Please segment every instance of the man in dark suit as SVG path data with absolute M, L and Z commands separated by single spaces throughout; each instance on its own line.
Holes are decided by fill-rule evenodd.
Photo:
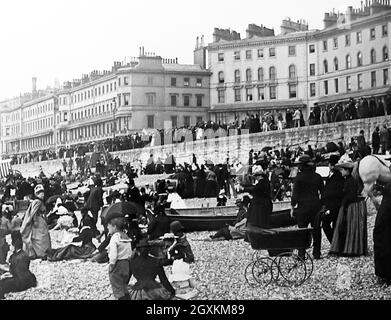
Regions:
M 322 227 L 327 238 L 331 245 L 333 237 L 334 229 L 343 197 L 344 180 L 339 170 L 336 169 L 335 166 L 338 162 L 340 158 L 338 155 L 330 155 L 329 161 L 330 175 L 326 180 L 325 187 L 322 193 L 322 197 L 321 197 L 323 206 Z
M 140 206 L 144 207 L 143 199 L 141 198 L 141 194 L 139 190 L 135 185 L 135 183 L 133 179 L 129 179 L 128 186 L 128 188 L 126 196 L 127 201 L 135 203 L 140 205 Z
M 307 228 L 310 223 L 313 230 L 313 255 L 315 259 L 320 259 L 321 251 L 321 232 L 319 220 L 319 216 L 322 206 L 320 196 L 323 191 L 324 185 L 321 176 L 315 172 L 314 164 L 308 155 L 304 155 L 300 157 L 298 162 L 300 173 L 295 177 L 293 188 L 291 201 L 292 209 L 291 214 L 296 216 L 297 223 L 299 228 Z M 300 258 L 304 258 L 305 254 L 305 250 L 300 248 L 299 253 Z

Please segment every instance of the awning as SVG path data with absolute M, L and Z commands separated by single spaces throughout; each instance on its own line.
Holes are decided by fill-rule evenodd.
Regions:
M 302 108 L 302 109 L 306 107 L 302 100 L 295 100 L 293 101 L 287 100 L 285 101 L 274 101 L 251 103 L 247 103 L 225 104 L 213 106 L 211 110 L 207 111 L 210 113 L 227 112 L 236 112 L 257 111 L 261 111 L 278 110 L 292 108 Z
M 391 87 L 387 85 L 387 87 L 378 88 L 374 89 L 362 90 L 359 91 L 336 95 L 330 96 L 321 97 L 318 102 L 318 105 L 330 104 L 335 103 L 345 102 L 349 101 L 349 99 L 353 98 L 357 99 L 358 98 L 366 97 L 367 98 L 379 96 L 384 95 L 391 92 Z

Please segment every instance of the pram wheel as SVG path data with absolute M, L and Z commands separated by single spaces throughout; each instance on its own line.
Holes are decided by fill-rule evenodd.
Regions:
M 268 257 L 259 257 L 253 264 L 253 266 L 252 271 L 254 279 L 258 282 L 257 283 L 265 287 L 269 285 L 274 279 L 273 274 L 274 260 Z M 278 276 L 278 273 L 275 275 Z
M 288 284 L 298 286 L 302 284 L 307 278 L 306 264 L 304 260 L 296 254 L 291 252 L 287 252 L 281 254 L 276 258 L 279 272 L 283 278 Z

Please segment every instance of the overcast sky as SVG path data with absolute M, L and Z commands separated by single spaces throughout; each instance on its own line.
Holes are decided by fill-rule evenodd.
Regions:
M 1 0 L 0 6 L 0 101 L 31 90 L 31 78 L 35 76 L 38 80 L 38 89 L 44 89 L 48 85 L 53 86 L 56 78 L 62 83 L 68 80 L 80 78 L 83 73 L 88 73 L 93 70 L 106 70 L 111 68 L 113 61 L 128 59 L 139 54 L 139 46 L 144 46 L 146 51 L 153 52 L 165 58 L 178 58 L 180 63 L 192 63 L 196 37 L 205 34 L 205 43 L 212 42 L 212 35 L 214 27 L 234 29 L 245 38 L 245 31 L 249 22 L 274 28 L 278 35 L 282 19 L 289 16 L 293 20 L 305 19 L 309 24 L 310 29 L 322 29 L 323 14 L 333 10 L 345 12 L 348 5 L 356 7 L 362 6 L 360 0 L 276 0 L 272 1 L 256 0 L 148 0 L 144 1 L 116 0 Z

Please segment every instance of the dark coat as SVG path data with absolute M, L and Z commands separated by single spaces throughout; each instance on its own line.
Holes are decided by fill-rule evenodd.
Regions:
M 134 290 L 138 290 L 142 289 L 146 290 L 159 288 L 160 284 L 155 280 L 158 275 L 160 280 L 160 281 L 163 286 L 169 291 L 174 294 L 175 292 L 174 288 L 171 285 L 168 280 L 162 265 L 161 264 L 158 259 L 148 256 L 136 256 L 131 259 L 130 264 L 130 277 L 133 275 L 137 281 L 137 282 L 133 287 Z
M 88 197 L 88 199 L 85 206 L 93 212 L 97 212 L 104 205 L 103 200 L 103 191 L 101 187 L 95 187 L 93 188 L 92 188 Z
M 372 135 L 372 147 L 374 148 L 378 148 L 380 145 L 380 136 L 378 131 L 374 131 Z
M 26 290 L 32 287 L 35 287 L 37 283 L 35 275 L 29 270 L 30 263 L 30 259 L 26 253 L 22 250 L 12 254 L 10 258 L 10 272 L 13 278 L 7 278 L 0 281 L 0 299 L 3 298 L 5 293 L 14 292 L 18 292 Z
M 376 275 L 387 280 L 391 283 L 391 183 L 386 185 L 384 190 L 383 199 L 381 204 L 376 218 L 375 225 L 373 233 L 374 247 L 375 271 Z
M 303 168 L 299 173 L 295 179 L 294 182 L 291 201 L 291 204 L 294 208 L 297 204 L 298 206 L 296 213 L 305 215 L 317 213 L 321 208 L 320 194 L 322 194 L 324 186 L 323 181 L 320 175 L 315 172 L 312 168 Z
M 143 206 L 143 200 L 142 200 L 140 192 L 138 188 L 134 186 L 133 188 L 129 187 L 127 191 L 126 196 L 127 201 L 136 203 Z
M 244 188 L 244 192 L 249 192 L 253 197 L 250 204 L 247 215 L 247 222 L 249 225 L 256 226 L 262 228 L 270 228 L 270 217 L 273 210 L 273 206 L 271 198 L 271 190 L 269 181 L 267 177 L 263 175 L 263 178 L 254 186 Z
M 147 233 L 148 233 L 150 241 L 158 238 L 166 233 L 170 233 L 170 220 L 166 215 L 162 214 L 163 215 L 159 215 L 152 220 L 149 224 Z
M 347 209 L 349 205 L 358 201 L 359 201 L 358 195 L 359 193 L 359 186 L 357 181 L 350 175 L 346 177 L 345 176 L 345 181 L 343 189 L 343 198 L 341 204 L 341 206 Z
M 339 170 L 336 170 L 331 177 L 327 178 L 326 181 L 325 186 L 322 193 L 321 199 L 323 204 L 333 217 L 337 217 L 342 201 L 343 195 L 343 189 L 345 181 L 341 174 Z

